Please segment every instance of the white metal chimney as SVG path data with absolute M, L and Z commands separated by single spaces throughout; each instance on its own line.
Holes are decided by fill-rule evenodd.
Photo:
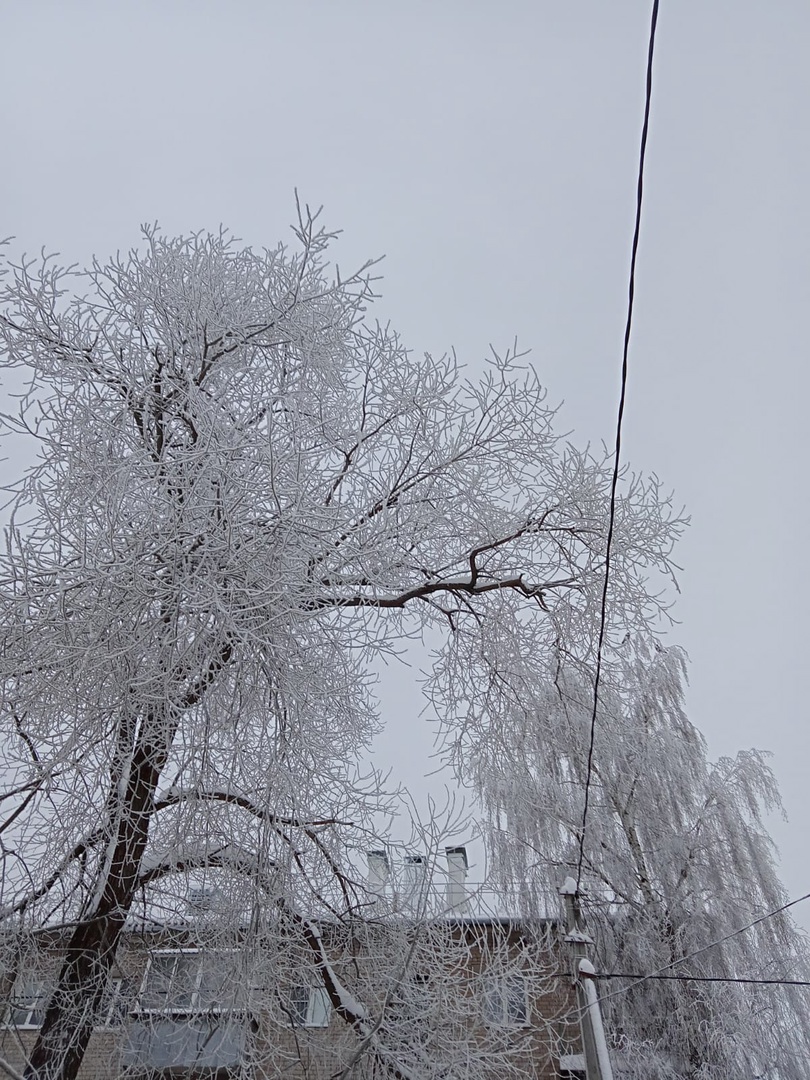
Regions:
M 418 910 L 422 899 L 425 886 L 425 858 L 421 855 L 409 855 L 404 857 L 404 877 L 402 897 L 402 910 L 414 912 Z
M 459 915 L 466 914 L 469 908 L 466 883 L 468 867 L 466 848 L 462 846 L 445 848 L 448 868 L 447 893 L 446 898 L 449 910 Z
M 367 851 L 367 882 L 369 891 L 377 898 L 383 898 L 390 876 L 390 869 L 386 852 L 382 850 Z

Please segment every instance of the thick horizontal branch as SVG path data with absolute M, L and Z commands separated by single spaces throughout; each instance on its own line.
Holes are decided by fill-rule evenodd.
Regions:
M 353 827 L 354 823 L 334 818 L 327 818 L 308 820 L 274 814 L 245 796 L 221 790 L 170 790 L 160 799 L 155 802 L 154 808 L 156 812 L 170 807 L 192 802 L 219 802 L 233 805 L 245 810 L 254 816 L 275 826 L 306 829 L 330 826 Z
M 139 876 L 137 888 L 143 888 L 171 874 L 211 868 L 230 869 L 237 873 L 250 876 L 259 882 L 260 886 L 268 892 L 273 892 L 271 878 L 261 867 L 256 855 L 235 845 L 228 845 L 212 850 L 180 850 L 157 862 L 147 863 Z M 273 870 L 274 865 L 271 861 L 268 865 Z
M 475 579 L 463 579 L 425 583 L 391 596 L 369 596 L 361 594 L 341 597 L 322 597 L 314 599 L 307 607 L 315 610 L 344 607 L 393 609 L 404 607 L 413 600 L 427 599 L 438 594 L 476 596 L 498 591 L 511 590 L 536 601 L 544 608 L 544 593 L 561 588 L 578 588 L 576 578 L 565 578 L 539 584 L 531 584 L 524 581 L 523 574 L 510 577 L 481 581 L 478 574 Z

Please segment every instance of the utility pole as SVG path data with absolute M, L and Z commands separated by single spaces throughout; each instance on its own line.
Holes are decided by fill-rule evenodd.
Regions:
M 594 976 L 596 971 L 588 957 L 588 946 L 593 944 L 592 938 L 580 928 L 580 915 L 579 896 L 576 882 L 569 876 L 560 890 L 564 900 L 567 932 L 564 941 L 569 945 L 573 961 L 573 977 L 576 987 L 580 1017 L 583 1051 L 585 1060 L 586 1080 L 614 1080 L 610 1062 Z

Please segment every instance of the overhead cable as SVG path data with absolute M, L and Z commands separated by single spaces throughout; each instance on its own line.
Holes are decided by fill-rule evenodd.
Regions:
M 646 981 L 659 977 L 673 968 L 749 930 L 759 924 L 782 913 L 801 902 L 810 899 L 810 892 L 760 916 L 743 926 L 708 944 L 670 963 L 665 965 L 646 975 L 640 976 L 630 986 L 621 988 L 604 996 L 601 1000 L 604 1001 L 627 992 Z
M 610 973 L 598 972 L 591 977 L 598 979 L 634 979 L 639 981 L 654 980 L 661 980 L 691 982 L 766 985 L 810 987 L 810 981 L 806 980 L 777 979 L 734 977 L 652 974 L 647 976 L 636 973 Z
M 617 490 L 620 473 L 620 457 L 628 375 L 628 359 L 634 303 L 636 266 L 639 243 L 643 197 L 643 182 L 652 95 L 652 79 L 655 38 L 658 15 L 659 0 L 653 0 L 647 58 L 645 104 L 638 167 L 635 220 L 630 263 L 627 310 L 624 336 L 620 394 L 616 427 L 613 469 L 610 492 L 609 517 L 605 558 L 605 571 L 602 591 L 593 698 L 582 820 L 580 831 L 576 884 L 579 892 L 584 854 L 584 848 L 593 766 L 594 746 L 606 622 L 612 545 L 614 531 Z

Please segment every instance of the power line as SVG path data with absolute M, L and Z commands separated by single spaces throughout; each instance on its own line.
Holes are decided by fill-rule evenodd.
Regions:
M 755 978 L 731 977 L 653 974 L 645 976 L 637 973 L 607 973 L 599 972 L 590 977 L 601 979 L 633 979 L 641 981 L 654 980 L 660 980 L 694 982 L 789 986 L 810 987 L 810 981 L 800 980 Z
M 585 838 L 593 764 L 594 745 L 605 630 L 612 543 L 614 530 L 617 488 L 619 479 L 622 426 L 625 407 L 628 370 L 628 359 L 635 291 L 635 276 L 640 234 L 644 171 L 651 104 L 653 62 L 659 0 L 653 0 L 648 48 L 644 116 L 641 136 L 638 171 L 635 221 L 630 264 L 627 313 L 624 336 L 620 394 L 617 417 L 613 470 L 610 493 L 609 520 L 606 545 L 605 572 L 602 592 L 590 734 L 576 882 L 578 892 L 581 879 Z
M 640 976 L 630 986 L 622 988 L 607 995 L 601 1000 L 605 1001 L 627 992 L 644 982 L 661 977 L 667 971 L 747 931 L 757 925 L 780 914 L 799 903 L 810 899 L 810 892 L 756 918 L 747 924 L 704 946 L 671 963 L 665 965 L 649 974 Z

